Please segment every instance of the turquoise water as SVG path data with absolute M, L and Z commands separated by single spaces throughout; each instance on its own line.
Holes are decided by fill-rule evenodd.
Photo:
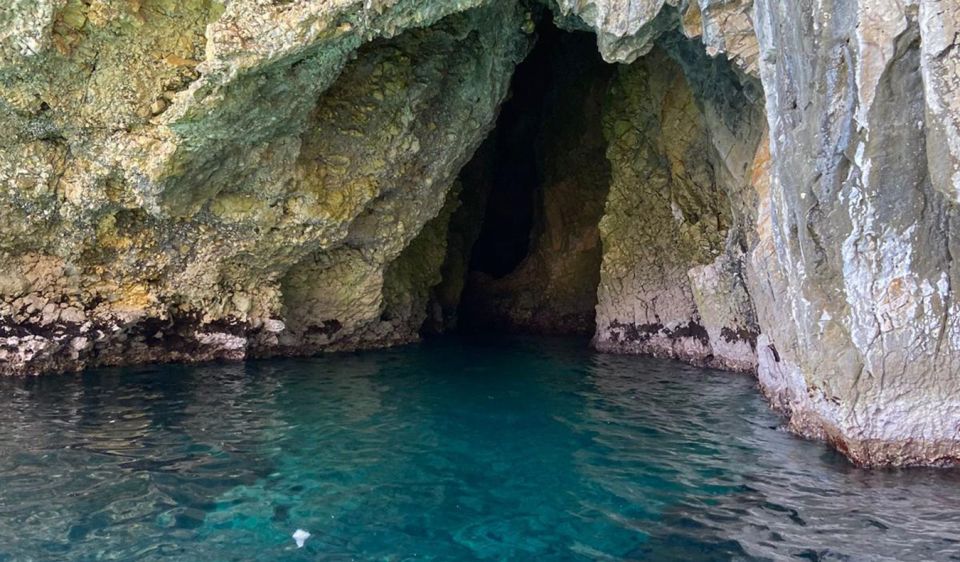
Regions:
M 76 376 L 0 381 L 0 561 L 85 560 L 538 560 L 960 560 L 960 473 L 950 470 L 865 471 L 854 468 L 820 444 L 799 440 L 782 431 L 747 377 L 697 369 L 671 362 L 590 354 L 579 340 L 470 341 L 450 339 L 392 351 L 228 365 L 170 366 L 95 371 Z M 300 550 L 291 536 L 298 527 L 312 534 Z

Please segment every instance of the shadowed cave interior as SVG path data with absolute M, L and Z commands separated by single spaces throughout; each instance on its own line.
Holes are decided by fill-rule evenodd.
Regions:
M 605 63 L 598 52 L 594 34 L 560 30 L 546 16 L 538 26 L 535 47 L 514 71 L 509 97 L 501 109 L 494 129 L 461 172 L 451 195 L 460 198 L 448 228 L 447 255 L 423 332 L 512 333 L 591 335 L 602 349 L 676 357 L 700 364 L 715 364 L 717 347 L 734 346 L 736 355 L 755 356 L 754 316 L 742 275 L 742 257 L 748 246 L 755 198 L 748 177 L 763 118 L 756 87 L 734 71 L 727 59 L 708 57 L 701 45 L 674 32 L 664 34 L 649 53 L 630 64 Z M 737 336 L 719 342 L 721 331 L 735 325 Z M 750 359 L 734 368 L 751 369 Z
M 450 225 L 468 244 L 473 236 L 464 287 L 456 315 L 458 328 L 465 332 L 499 331 L 540 333 L 593 334 L 595 327 L 594 314 L 600 269 L 601 249 L 597 226 L 603 211 L 610 176 L 601 121 L 603 103 L 615 66 L 604 62 L 596 49 L 596 38 L 592 33 L 560 31 L 547 17 L 538 27 L 536 46 L 517 68 L 512 80 L 510 98 L 503 104 L 494 130 L 460 175 L 462 206 Z

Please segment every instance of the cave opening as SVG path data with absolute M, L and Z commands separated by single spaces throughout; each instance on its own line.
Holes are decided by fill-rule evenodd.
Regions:
M 555 82 L 552 53 L 563 43 L 563 33 L 553 25 L 539 25 L 537 43 L 527 58 L 518 65 L 511 83 L 511 96 L 503 105 L 491 138 L 490 173 L 489 186 L 480 186 L 488 190 L 481 228 L 471 253 L 469 267 L 471 272 L 483 272 L 495 278 L 502 278 L 514 270 L 529 253 L 531 232 L 536 214 L 537 193 L 542 187 L 542 167 L 538 165 L 538 151 L 536 145 L 543 128 L 545 101 L 548 92 Z
M 464 332 L 494 331 L 575 334 L 593 334 L 602 247 L 597 226 L 602 215 L 610 177 L 602 128 L 602 107 L 615 66 L 604 62 L 596 47 L 595 34 L 559 30 L 547 14 L 537 27 L 537 41 L 531 52 L 517 67 L 511 83 L 511 95 L 501 108 L 495 128 L 460 177 L 465 205 L 474 205 L 472 216 L 475 240 L 469 250 L 462 293 L 457 312 L 457 327 Z
M 536 334 L 589 335 L 596 350 L 677 358 L 691 363 L 748 371 L 756 369 L 758 327 L 745 276 L 747 251 L 756 241 L 756 177 L 762 178 L 765 115 L 759 83 L 725 58 L 709 56 L 698 39 L 685 37 L 678 29 L 664 31 L 642 55 L 628 63 L 610 64 L 599 54 L 595 34 L 559 29 L 547 15 L 536 28 L 536 43 L 512 74 L 510 92 L 489 135 L 460 172 L 447 200 L 455 203 L 446 227 L 446 255 L 438 284 L 432 288 L 422 333 Z

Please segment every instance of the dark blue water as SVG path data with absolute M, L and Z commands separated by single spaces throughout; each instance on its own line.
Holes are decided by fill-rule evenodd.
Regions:
M 0 382 L 0 560 L 239 560 L 783 560 L 960 560 L 960 474 L 947 470 L 869 471 L 857 470 L 820 444 L 798 440 L 781 431 L 748 377 L 691 368 L 677 363 L 593 354 L 569 339 L 474 342 L 449 340 L 393 351 L 232 365 L 162 366 Z M 298 527 L 313 534 L 300 550 L 290 536 Z

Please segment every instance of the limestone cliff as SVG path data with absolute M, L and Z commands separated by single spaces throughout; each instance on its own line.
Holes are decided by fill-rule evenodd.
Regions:
M 957 206 L 960 200 L 960 6 L 955 0 L 546 0 L 526 2 L 507 0 L 13 0 L 0 10 L 0 355 L 0 374 L 75 370 L 95 365 L 291 354 L 396 344 L 416 339 L 422 326 L 439 332 L 452 326 L 469 278 L 470 252 L 483 227 L 491 163 L 468 163 L 496 123 L 513 75 L 550 18 L 560 29 L 592 32 L 607 67 L 589 92 L 555 90 L 540 154 L 542 176 L 524 266 L 485 288 L 503 304 L 500 316 L 534 328 L 546 318 L 587 317 L 596 298 L 594 343 L 602 350 L 660 355 L 757 374 L 762 389 L 801 434 L 826 438 L 860 464 L 938 463 L 960 459 L 960 316 L 957 303 Z M 555 48 L 559 69 L 567 54 Z
M 947 45 L 956 40 L 957 5 L 952 2 L 832 2 L 817 9 L 812 3 L 759 2 L 756 11 L 770 139 L 769 209 L 763 229 L 772 239 L 753 254 L 754 296 L 763 333 L 760 358 L 760 381 L 767 393 L 791 415 L 792 425 L 801 432 L 828 438 L 855 459 L 867 463 L 906 463 L 955 459 L 960 451 L 960 325 L 955 292 L 960 272 L 953 258 L 957 251 L 956 194 L 956 113 L 946 109 L 958 100 L 958 74 L 946 79 L 945 68 L 957 68 L 958 52 Z
M 641 353 L 677 358 L 691 362 L 748 371 L 755 369 L 755 321 L 740 271 L 743 218 L 734 214 L 743 205 L 730 205 L 748 191 L 742 158 L 755 150 L 761 121 L 749 97 L 751 82 L 744 84 L 730 71 L 719 68 L 704 55 L 687 58 L 685 41 L 675 39 L 664 44 L 674 55 L 658 50 L 620 71 L 604 121 L 609 147 L 607 153 L 614 175 L 601 228 L 605 249 L 598 295 L 596 346 L 602 350 Z M 709 78 L 709 84 L 694 81 Z
M 455 175 L 489 130 L 513 69 L 529 47 L 528 11 L 510 1 L 472 9 L 471 4 L 397 5 L 368 10 L 358 3 L 186 3 L 160 0 L 141 2 L 22 2 L 5 14 L 1 119 L 9 133 L 3 140 L 0 173 L 3 177 L 0 290 L 0 368 L 4 372 L 31 372 L 154 360 L 199 360 L 397 343 L 413 338 L 423 314 L 396 303 L 399 287 L 425 292 L 432 275 L 394 264 L 428 221 L 438 216 Z M 443 247 L 422 265 L 440 268 Z

